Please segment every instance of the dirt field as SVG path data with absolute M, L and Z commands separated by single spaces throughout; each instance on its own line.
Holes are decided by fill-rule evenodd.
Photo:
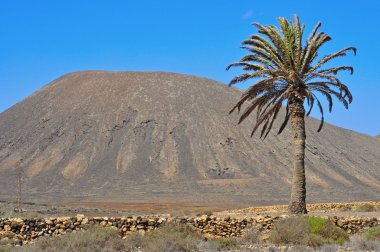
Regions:
M 194 215 L 214 213 L 219 216 L 248 216 L 260 214 L 277 215 L 287 214 L 287 205 L 249 207 L 242 205 L 228 205 L 220 203 L 216 204 L 199 203 L 195 204 L 189 203 L 174 202 L 162 203 L 132 202 L 79 201 L 77 202 L 67 202 L 43 204 L 33 204 L 31 203 L 22 205 L 22 214 L 31 217 L 62 216 L 73 216 L 80 213 L 90 216 L 112 216 L 135 215 L 166 214 L 179 216 L 186 215 Z M 309 215 L 323 215 L 332 216 L 336 215 L 343 216 L 353 216 L 380 217 L 380 201 L 374 201 L 372 202 L 325 203 L 307 204 Z M 2 211 L 11 215 L 17 205 L 12 202 L 3 202 L 0 206 Z

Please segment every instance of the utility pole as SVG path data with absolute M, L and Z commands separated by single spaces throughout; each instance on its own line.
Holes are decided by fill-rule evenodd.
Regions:
M 23 159 L 20 159 L 17 163 L 16 167 L 17 171 L 17 182 L 18 186 L 17 199 L 17 204 L 18 212 L 21 212 L 21 205 L 22 187 L 22 180 L 23 174 L 22 165 Z

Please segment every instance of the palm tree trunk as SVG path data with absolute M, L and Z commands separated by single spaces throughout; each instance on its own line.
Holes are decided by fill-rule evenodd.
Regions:
M 302 99 L 295 99 L 289 103 L 289 109 L 291 118 L 291 122 L 293 134 L 293 163 L 294 161 L 292 184 L 291 196 L 291 200 L 289 205 L 288 210 L 291 214 L 307 214 L 306 205 L 306 187 L 305 168 L 304 164 L 305 152 L 305 142 L 306 138 L 305 127 L 305 111 Z

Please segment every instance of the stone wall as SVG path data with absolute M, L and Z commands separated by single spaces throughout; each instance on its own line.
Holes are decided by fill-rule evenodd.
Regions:
M 380 224 L 380 219 L 378 218 L 365 218 L 352 216 L 350 217 L 339 217 L 335 216 L 331 218 L 335 225 L 345 230 L 347 233 L 352 234 L 368 229 L 368 228 L 376 226 Z
M 244 233 L 253 228 L 265 235 L 272 229 L 275 221 L 282 218 L 287 218 L 288 216 L 275 217 L 259 215 L 249 218 L 239 218 L 208 216 L 206 215 L 198 217 L 183 217 L 147 216 L 109 217 L 86 217 L 82 214 L 75 217 L 47 218 L 41 219 L 0 218 L 0 237 L 15 241 L 18 244 L 25 244 L 39 237 L 48 236 L 57 236 L 72 232 L 85 230 L 92 225 L 99 225 L 103 227 L 112 227 L 118 230 L 121 238 L 133 232 L 138 232 L 143 233 L 158 228 L 166 223 L 180 223 L 192 226 L 200 233 L 206 237 L 238 237 L 244 235 Z M 380 219 L 376 218 L 352 217 L 345 218 L 341 217 L 334 217 L 330 219 L 339 227 L 351 234 L 361 231 L 380 224 Z

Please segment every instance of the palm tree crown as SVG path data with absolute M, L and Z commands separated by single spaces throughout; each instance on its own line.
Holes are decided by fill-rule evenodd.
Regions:
M 300 24 L 298 16 L 296 14 L 294 21 L 288 21 L 284 18 L 279 18 L 280 30 L 275 26 L 253 23 L 260 34 L 265 35 L 267 39 L 260 35 L 255 34 L 243 42 L 243 48 L 251 52 L 239 61 L 228 66 L 226 70 L 236 66 L 241 66 L 246 72 L 233 78 L 229 84 L 230 85 L 256 78 L 260 79 L 245 91 L 239 101 L 230 112 L 231 113 L 236 109 L 240 110 L 243 104 L 247 102 L 249 104 L 240 117 L 239 124 L 257 108 L 257 114 L 256 123 L 252 131 L 251 137 L 262 124 L 261 137 L 265 138 L 270 131 L 283 103 L 287 105 L 285 119 L 279 130 L 278 135 L 282 132 L 290 118 L 289 106 L 293 103 L 302 103 L 307 102 L 309 109 L 305 115 L 309 115 L 315 102 L 321 112 L 321 121 L 318 132 L 322 129 L 324 120 L 322 104 L 315 93 L 319 93 L 326 98 L 329 104 L 329 112 L 332 108 L 334 95 L 347 109 L 352 100 L 352 95 L 346 86 L 335 76 L 341 71 L 349 71 L 353 75 L 353 68 L 349 66 L 330 67 L 323 70 L 324 65 L 336 57 L 346 56 L 346 52 L 352 50 L 356 55 L 356 47 L 347 47 L 337 52 L 318 59 L 318 50 L 331 39 L 330 35 L 318 31 L 322 23 L 317 24 L 308 38 L 304 46 L 303 41 L 303 35 L 305 26 Z

